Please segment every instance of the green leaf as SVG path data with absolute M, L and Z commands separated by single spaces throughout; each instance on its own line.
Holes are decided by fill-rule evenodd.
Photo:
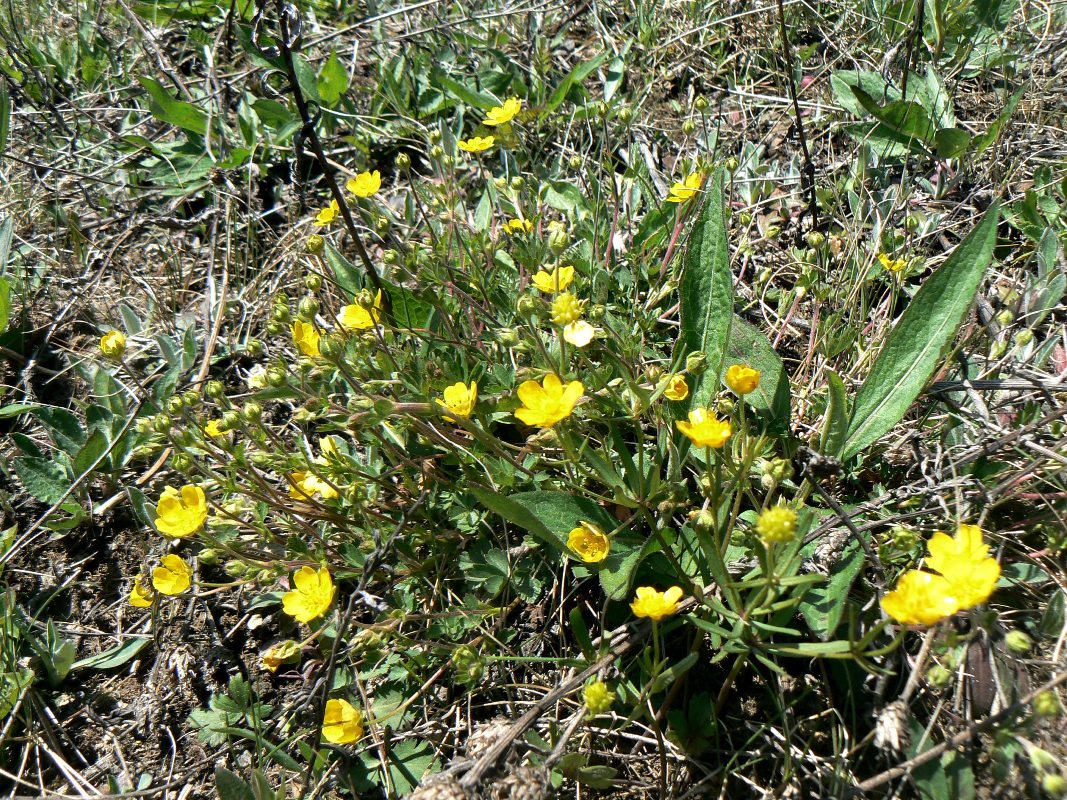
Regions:
M 680 286 L 680 329 L 679 344 L 686 355 L 702 351 L 707 356 L 708 369 L 690 395 L 690 407 L 706 406 L 719 389 L 718 381 L 731 329 L 733 298 L 733 288 L 724 214 L 723 186 L 724 174 L 720 168 L 708 180 L 705 186 L 706 197 L 686 249 Z
M 60 450 L 72 457 L 85 444 L 86 435 L 76 415 L 63 408 L 47 406 L 38 406 L 34 410 L 38 418 L 47 429 L 53 441 Z
M 571 89 L 576 84 L 580 85 L 588 76 L 606 61 L 608 57 L 608 53 L 601 53 L 589 61 L 575 66 L 561 81 L 553 91 L 545 105 L 541 117 L 545 117 L 553 111 L 565 100 Z
M 936 131 L 935 136 L 937 154 L 942 158 L 955 158 L 963 154 L 970 146 L 972 138 L 967 132 L 957 128 L 944 128 Z
M 607 68 L 604 82 L 604 102 L 610 103 L 612 99 L 622 84 L 625 76 L 625 60 L 621 57 L 616 57 L 611 62 Z
M 138 80 L 148 93 L 151 99 L 150 110 L 153 116 L 162 121 L 175 126 L 183 130 L 202 136 L 206 135 L 208 120 L 207 114 L 189 102 L 176 100 L 159 82 L 147 77 L 140 77 Z
M 14 459 L 14 468 L 19 479 L 30 494 L 42 502 L 51 505 L 55 504 L 65 495 L 71 484 L 64 467 L 52 459 L 21 456 Z
M 842 379 L 830 369 L 827 373 L 828 385 L 828 396 L 826 418 L 821 436 L 820 451 L 823 455 L 839 457 L 847 436 L 849 420 L 849 410 L 847 393 Z
M 935 129 L 925 109 L 914 101 L 897 100 L 882 106 L 861 88 L 852 86 L 852 91 L 860 105 L 879 122 L 885 133 L 905 144 L 916 142 L 929 146 L 934 141 Z
M 324 244 L 323 254 L 334 275 L 337 283 L 348 295 L 351 300 L 363 287 L 362 273 L 358 268 L 327 241 Z
M 405 739 L 392 746 L 388 763 L 389 776 L 392 784 L 398 795 L 406 795 L 418 786 L 424 776 L 434 766 L 436 759 L 436 750 L 429 742 L 416 739 Z M 371 754 L 374 763 L 380 767 L 380 761 L 377 754 Z
M 851 586 L 864 564 L 865 554 L 859 542 L 852 537 L 845 546 L 825 585 L 815 586 L 809 589 L 799 607 L 799 611 L 803 616 L 810 630 L 824 642 L 830 639 L 837 628 L 848 603 L 848 597 Z M 802 550 L 804 557 L 811 557 L 819 542 L 813 542 Z
M 9 216 L 0 224 L 0 275 L 6 272 L 13 234 L 13 218 Z
M 73 459 L 72 469 L 75 476 L 84 475 L 107 450 L 109 445 L 106 435 L 99 429 L 93 432 L 84 445 Z
M 12 104 L 5 84 L 0 84 L 0 157 L 4 153 L 9 135 Z
M 870 97 L 892 102 L 901 99 L 900 91 L 887 85 L 880 73 L 867 71 L 841 70 L 831 74 L 830 83 L 836 102 L 855 117 L 865 117 L 865 109 L 853 92 L 853 88 L 858 88 Z
M 876 441 L 902 419 L 928 380 L 940 364 L 968 310 L 992 258 L 1000 212 L 999 205 L 993 204 L 971 234 L 960 244 L 946 261 L 920 288 L 886 340 L 856 398 L 843 451 L 843 458 L 849 458 Z
M 88 668 L 100 670 L 110 669 L 124 665 L 131 660 L 152 641 L 150 637 L 135 637 L 123 643 L 96 654 L 76 661 L 72 666 L 72 670 Z
M 335 105 L 348 88 L 349 82 L 349 75 L 334 52 L 332 52 L 320 71 L 317 82 L 317 86 L 320 97 L 324 104 L 331 107 Z
M 418 298 L 410 289 L 400 286 L 384 284 L 385 292 L 389 297 L 392 322 L 397 328 L 411 330 L 426 330 L 434 313 L 434 307 L 428 303 Z
M 11 302 L 11 284 L 7 278 L 0 277 L 0 333 L 6 332 L 10 318 Z
M 1025 87 L 1017 90 L 1009 99 L 1004 108 L 987 130 L 982 134 L 974 137 L 971 144 L 976 154 L 982 153 L 997 141 L 1003 128 L 1009 121 L 1025 92 Z
M 439 86 L 445 91 L 469 106 L 484 110 L 488 110 L 501 104 L 496 98 L 489 94 L 470 87 L 450 77 L 440 69 L 435 69 L 432 74 L 432 82 Z
M 214 771 L 216 791 L 220 800 L 256 800 L 252 787 L 236 774 L 218 765 Z
M 783 429 L 787 427 L 790 419 L 790 389 L 783 363 L 766 336 L 754 326 L 734 315 L 727 345 L 727 356 L 722 365 L 722 376 L 730 365 L 743 363 L 761 372 L 759 385 L 755 391 L 745 396 L 745 401 L 757 411 L 766 413 L 774 424 Z
M 551 181 L 544 192 L 544 201 L 548 206 L 565 213 L 571 213 L 583 208 L 586 204 L 581 192 L 576 186 L 562 181 Z

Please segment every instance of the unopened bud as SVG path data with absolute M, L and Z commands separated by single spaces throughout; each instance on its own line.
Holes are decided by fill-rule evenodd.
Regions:
M 690 119 L 686 119 L 681 126 L 682 133 L 687 136 L 691 135 L 695 132 L 696 128 L 696 123 Z
M 396 157 L 394 162 L 397 169 L 401 170 L 401 171 L 409 169 L 411 165 L 411 160 L 408 154 L 401 152 Z
M 1062 709 L 1059 699 L 1055 692 L 1051 690 L 1046 690 L 1038 694 L 1034 699 L 1032 705 L 1035 716 L 1042 718 L 1050 718 L 1057 717 L 1061 713 Z
M 536 313 L 538 309 L 538 303 L 536 299 L 528 295 L 522 295 L 517 299 L 516 308 L 518 314 L 523 317 L 529 317 Z
M 325 240 L 320 234 L 312 234 L 307 239 L 305 243 L 305 251 L 310 254 L 317 255 L 322 253 L 324 249 Z
M 315 297 L 309 295 L 301 299 L 298 308 L 300 316 L 306 319 L 312 319 L 317 313 L 320 307 L 319 302 Z
M 811 247 L 815 249 L 821 248 L 826 241 L 825 235 L 819 231 L 812 230 L 805 235 L 805 242 Z
M 1029 653 L 1033 645 L 1032 639 L 1024 632 L 1020 630 L 1012 630 L 1007 633 L 1005 637 L 1005 644 L 1009 651 L 1016 655 L 1021 656 L 1025 655 Z
M 944 688 L 949 685 L 952 679 L 952 672 L 940 664 L 935 664 L 926 671 L 926 679 L 929 685 L 936 689 Z
M 582 159 L 578 156 L 571 156 L 568 161 L 568 165 L 571 170 L 579 170 L 582 166 Z
M 739 165 L 739 161 L 737 157 L 731 156 L 725 159 L 723 163 L 724 168 L 729 172 L 733 172 L 737 170 Z
M 697 376 L 703 374 L 707 369 L 707 355 L 702 351 L 698 351 L 690 353 L 686 360 L 685 368 L 687 373 L 692 376 Z
M 510 181 L 510 188 L 514 191 L 520 191 L 525 185 L 525 179 L 521 176 L 513 176 Z
M 702 95 L 697 97 L 694 101 L 694 107 L 696 111 L 702 112 L 706 111 L 709 105 L 708 100 Z

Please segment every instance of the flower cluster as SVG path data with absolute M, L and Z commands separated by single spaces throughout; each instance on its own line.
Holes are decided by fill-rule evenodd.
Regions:
M 986 601 L 992 593 L 1000 574 L 1000 565 L 989 553 L 989 546 L 984 544 L 981 529 L 974 525 L 961 524 L 954 538 L 943 532 L 936 533 L 928 543 L 929 556 L 925 565 L 938 574 L 917 570 L 910 570 L 901 576 L 895 589 L 883 597 L 880 605 L 888 615 L 904 625 L 932 625 L 960 611 L 969 609 Z

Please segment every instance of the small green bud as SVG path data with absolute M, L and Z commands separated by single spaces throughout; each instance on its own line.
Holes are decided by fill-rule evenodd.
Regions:
M 212 566 L 218 563 L 219 559 L 219 551 L 212 548 L 204 548 L 197 554 L 198 561 L 203 565 L 208 566 Z
M 628 106 L 624 106 L 618 110 L 617 115 L 620 122 L 624 124 L 629 124 L 633 116 L 633 110 Z
M 989 358 L 992 360 L 996 360 L 1002 357 L 1007 352 L 1008 346 L 1007 342 L 1002 340 L 995 340 L 990 348 L 990 353 Z
M 397 169 L 403 171 L 409 169 L 411 165 L 411 159 L 407 153 L 401 152 L 396 157 L 394 162 Z
M 695 98 L 694 103 L 694 109 L 700 112 L 704 112 L 708 109 L 709 105 L 707 98 L 702 95 L 700 95 Z
M 237 411 L 231 410 L 225 412 L 220 419 L 219 428 L 224 431 L 232 431 L 238 429 L 241 424 L 241 416 Z
M 703 509 L 698 512 L 693 520 L 694 528 L 698 531 L 704 532 L 713 530 L 717 522 L 715 513 L 709 509 Z
M 692 353 L 687 357 L 685 365 L 686 372 L 692 376 L 697 376 L 703 374 L 707 369 L 707 355 L 702 351 L 697 351 Z
M 266 375 L 266 380 L 268 385 L 275 388 L 279 388 L 287 384 L 287 374 L 284 368 L 279 366 L 275 366 L 268 369 Z
M 819 231 L 814 230 L 808 232 L 804 237 L 807 244 L 814 249 L 820 249 L 826 241 L 825 235 Z
M 921 220 L 919 216 L 915 214 L 910 214 L 905 218 L 905 222 L 904 226 L 907 231 L 912 232 L 916 231 L 921 226 Z
M 739 162 L 738 158 L 734 156 L 730 156 L 724 160 L 723 165 L 726 170 L 731 173 L 737 170 L 739 166 Z M 751 218 L 750 214 L 748 218 Z
M 137 420 L 135 424 L 135 429 L 138 435 L 143 436 L 147 435 L 153 429 L 153 419 L 146 417 L 142 417 Z
M 1014 315 L 1010 310 L 1004 309 L 997 313 L 995 317 L 996 321 L 1003 327 L 1009 326 L 1014 320 Z
M 1034 699 L 1032 705 L 1034 715 L 1041 718 L 1053 718 L 1059 716 L 1062 710 L 1058 696 L 1051 690 L 1047 690 L 1038 694 Z
M 391 228 L 392 222 L 388 217 L 380 216 L 375 219 L 375 230 L 380 234 L 386 234 Z
M 175 452 L 171 457 L 169 461 L 172 469 L 179 473 L 185 474 L 192 468 L 193 464 L 192 458 L 187 453 L 181 452 Z
M 168 414 L 161 413 L 156 416 L 153 421 L 153 427 L 156 432 L 162 434 L 168 434 L 172 426 L 173 420 Z
M 238 560 L 230 560 L 224 565 L 223 569 L 226 575 L 233 578 L 239 578 L 244 576 L 248 571 L 248 566 L 244 563 Z
M 317 234 L 312 234 L 307 239 L 305 243 L 305 250 L 308 254 L 318 255 L 322 253 L 324 249 L 325 241 L 321 235 Z
M 332 334 L 325 334 L 320 337 L 319 344 L 320 353 L 324 358 L 331 359 L 336 359 L 343 355 L 345 351 L 345 344 L 344 339 L 339 336 Z
M 663 375 L 664 371 L 662 367 L 656 364 L 648 366 L 645 370 L 645 374 L 647 381 L 655 385 Z
M 431 147 L 430 151 L 430 155 L 432 159 L 438 160 L 442 158 L 444 154 L 444 150 L 442 146 L 438 144 L 436 144 Z
M 1058 800 L 1067 796 L 1067 780 L 1058 773 L 1050 772 L 1043 775 L 1041 780 L 1042 790 L 1051 797 Z
M 539 304 L 535 298 L 528 295 L 522 295 L 517 299 L 516 308 L 518 314 L 523 317 L 529 317 L 533 315 L 537 312 Z
M 272 336 L 280 336 L 287 332 L 287 328 L 285 324 L 277 321 L 271 320 L 266 327 L 267 333 Z
M 257 450 L 249 453 L 249 461 L 258 467 L 265 469 L 271 469 L 274 465 L 274 457 L 269 453 L 262 450 Z
M 318 312 L 320 305 L 318 300 L 314 296 L 308 295 L 301 299 L 298 308 L 300 317 L 308 320 L 313 319 Z
M 593 322 L 602 321 L 606 315 L 606 306 L 598 303 L 588 307 L 586 315 L 589 320 Z
M 291 322 L 291 314 L 289 306 L 279 304 L 272 307 L 271 316 L 274 321 L 284 324 Z
M 579 156 L 575 155 L 570 157 L 568 161 L 568 165 L 570 169 L 576 171 L 580 169 L 583 164 L 582 160 Z
M 686 119 L 682 124 L 681 129 L 683 134 L 687 136 L 691 135 L 695 132 L 696 128 L 696 123 L 690 119 Z
M 518 332 L 512 328 L 502 328 L 497 333 L 496 337 L 498 342 L 505 347 L 513 347 L 519 343 L 520 338 Z
M 503 191 L 507 188 L 508 182 L 506 177 L 502 176 L 497 176 L 493 178 L 494 185 L 498 190 Z
M 598 117 L 602 119 L 606 119 L 609 115 L 610 110 L 608 104 L 602 101 L 595 104 L 595 111 Z
M 394 249 L 388 249 L 383 252 L 382 257 L 384 263 L 388 265 L 394 265 L 399 263 L 400 257 L 399 253 Z
M 521 190 L 525 185 L 525 179 L 521 176 L 515 176 L 511 178 L 509 185 L 511 189 L 516 192 Z
M 1022 330 L 1015 334 L 1014 341 L 1017 346 L 1024 347 L 1030 344 L 1034 338 L 1034 333 L 1030 330 Z
M 304 281 L 304 285 L 306 289 L 312 292 L 317 292 L 321 287 L 322 283 L 322 279 L 320 275 L 312 273 L 305 276 Z
M 355 299 L 357 305 L 364 309 L 368 310 L 374 307 L 374 296 L 369 289 L 364 288 L 357 293 Z
M 477 683 L 481 678 L 484 671 L 484 661 L 475 649 L 467 645 L 461 645 L 453 652 L 452 663 L 460 681 L 470 684 Z
M 939 664 L 935 664 L 926 671 L 926 679 L 929 685 L 936 689 L 940 689 L 944 688 L 950 684 L 952 680 L 952 672 L 945 667 Z
M 752 220 L 752 216 L 750 212 L 739 212 L 737 215 L 738 221 L 741 225 L 746 226 L 750 224 Z
M 262 417 L 262 408 L 260 404 L 253 401 L 249 401 L 244 404 L 240 412 L 241 419 L 248 424 L 258 424 Z
M 195 409 L 199 407 L 202 401 L 202 397 L 199 391 L 190 389 L 183 393 L 182 400 L 184 407 L 188 409 Z
M 261 340 L 253 338 L 248 340 L 245 347 L 246 352 L 253 357 L 261 356 L 266 351 Z
M 1029 653 L 1033 645 L 1033 641 L 1024 631 L 1016 629 L 1008 632 L 1005 637 L 1005 644 L 1009 651 L 1014 654 L 1019 656 L 1023 656 Z
M 764 233 L 765 237 L 772 240 L 779 238 L 781 234 L 782 230 L 780 226 L 775 224 L 771 224 L 766 226 Z
M 180 416 L 183 412 L 185 407 L 182 397 L 178 396 L 174 396 L 169 399 L 167 403 L 167 409 L 169 413 L 175 416 Z
M 451 167 L 454 165 L 455 161 L 454 157 L 449 154 L 445 154 L 441 159 L 442 165 L 446 167 Z

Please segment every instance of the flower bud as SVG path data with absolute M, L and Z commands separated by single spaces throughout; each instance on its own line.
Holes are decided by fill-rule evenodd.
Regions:
M 731 173 L 737 170 L 739 166 L 739 162 L 738 158 L 734 156 L 730 156 L 723 161 L 723 165 L 726 170 Z M 749 220 L 751 219 L 751 215 L 749 213 Z
M 197 555 L 198 561 L 203 565 L 208 566 L 212 566 L 218 563 L 219 557 L 219 551 L 212 548 L 203 548 Z
M 243 421 L 248 424 L 256 424 L 262 419 L 262 408 L 260 404 L 253 401 L 245 403 L 241 409 L 240 414 Z
M 568 161 L 568 165 L 570 169 L 576 171 L 581 168 L 583 164 L 582 160 L 579 156 L 575 155 L 570 157 Z
M 1047 690 L 1038 694 L 1034 699 L 1032 705 L 1034 715 L 1041 718 L 1050 718 L 1057 717 L 1061 713 L 1062 709 L 1059 699 L 1055 692 L 1051 690 Z
M 909 214 L 905 219 L 904 226 L 907 231 L 912 232 L 916 231 L 921 226 L 921 220 L 919 216 L 915 214 Z
M 628 106 L 624 106 L 618 110 L 617 117 L 622 124 L 627 124 L 632 120 L 633 114 L 633 110 Z
M 514 328 L 502 328 L 497 333 L 496 337 L 498 342 L 505 347 L 515 347 L 519 342 L 519 334 Z
M 770 224 L 765 227 L 764 234 L 767 239 L 773 240 L 778 238 L 781 234 L 782 230 L 780 226 L 776 224 Z
M 99 344 L 99 349 L 102 355 L 110 359 L 118 361 L 123 357 L 126 349 L 126 337 L 121 331 L 115 330 L 110 330 L 101 337 Z
M 709 509 L 703 509 L 698 512 L 693 520 L 693 525 L 696 530 L 703 532 L 714 530 L 717 522 L 715 513 Z
M 172 396 L 167 402 L 167 412 L 174 416 L 180 416 L 183 412 L 185 407 L 183 399 L 179 396 Z
M 1030 344 L 1034 338 L 1034 333 L 1030 330 L 1022 330 L 1015 334 L 1014 338 L 1015 346 L 1024 347 Z
M 687 136 L 691 135 L 695 132 L 696 128 L 696 124 L 692 119 L 687 119 L 683 121 L 681 127 L 682 133 Z
M 814 230 L 808 232 L 804 237 L 807 244 L 811 247 L 815 249 L 821 248 L 826 241 L 825 235 L 819 231 Z
M 248 340 L 245 346 L 245 350 L 247 354 L 253 357 L 257 357 L 263 354 L 265 349 L 261 340 L 253 338 Z
M 280 336 L 287 332 L 288 329 L 286 324 L 272 320 L 266 326 L 267 333 L 272 336 Z
M 162 413 L 156 416 L 153 421 L 153 427 L 156 432 L 162 434 L 168 434 L 171 429 L 173 421 L 171 417 L 168 414 Z
M 322 279 L 320 275 L 314 273 L 310 273 L 304 277 L 304 286 L 311 292 L 317 292 L 321 287 L 322 283 Z
M 520 191 L 525 185 L 525 179 L 521 176 L 513 176 L 510 181 L 510 188 L 514 191 Z
M 241 423 L 241 416 L 237 411 L 231 410 L 225 412 L 220 419 L 219 425 L 219 429 L 223 431 L 232 431 L 238 429 Z
M 1041 781 L 1042 790 L 1052 798 L 1058 800 L 1067 796 L 1067 779 L 1055 772 L 1048 772 L 1043 775 Z
M 291 313 L 289 308 L 285 305 L 277 304 L 272 307 L 271 314 L 272 320 L 279 323 L 286 324 L 291 321 Z
M 392 224 L 390 219 L 384 216 L 380 216 L 375 219 L 375 229 L 378 234 L 385 234 L 390 230 Z
M 268 369 L 266 375 L 266 381 L 268 385 L 274 388 L 278 388 L 287 384 L 287 373 L 282 367 L 276 366 Z
M 685 368 L 687 373 L 692 376 L 697 376 L 703 374 L 707 369 L 707 355 L 702 351 L 697 351 L 689 354 L 686 360 Z
M 477 683 L 481 678 L 484 671 L 484 661 L 475 649 L 467 645 L 461 645 L 453 652 L 452 663 L 461 682 L 472 684 Z
M 226 575 L 232 578 L 239 578 L 245 575 L 248 571 L 248 566 L 244 563 L 238 560 L 230 560 L 224 565 L 223 569 Z
M 394 162 L 397 169 L 403 171 L 409 169 L 411 165 L 411 159 L 407 153 L 402 152 L 397 154 Z
M 305 251 L 310 254 L 317 255 L 321 254 L 324 250 L 325 240 L 320 234 L 311 234 L 305 242 Z
M 952 679 L 952 672 L 945 667 L 939 664 L 935 664 L 928 669 L 926 673 L 926 678 L 927 682 L 932 688 L 939 689 L 943 689 L 951 683 Z
M 336 359 L 342 357 L 345 351 L 345 340 L 340 336 L 332 334 L 325 334 L 320 336 L 319 345 L 319 350 L 322 357 L 329 359 Z
M 306 319 L 312 319 L 318 312 L 320 306 L 318 300 L 314 296 L 308 295 L 301 299 L 298 308 L 299 316 Z
M 429 136 L 429 142 L 434 143 L 439 142 L 441 138 L 441 134 L 440 130 L 435 128 L 430 131 Z
M 517 299 L 516 308 L 518 314 L 523 317 L 528 317 L 532 316 L 537 312 L 539 304 L 536 299 L 528 295 L 522 295 Z
M 1029 653 L 1033 645 L 1032 639 L 1023 631 L 1017 629 L 1008 632 L 1005 637 L 1005 645 L 1010 652 L 1018 656 L 1024 656 Z
M 388 265 L 394 265 L 399 263 L 400 257 L 399 253 L 394 249 L 388 249 L 383 252 L 382 257 L 383 262 Z
M 138 435 L 143 436 L 147 435 L 153 429 L 153 419 L 146 417 L 142 417 L 137 420 L 134 427 Z
M 695 97 L 694 104 L 694 109 L 700 112 L 704 112 L 708 109 L 709 105 L 707 98 L 702 95 Z

